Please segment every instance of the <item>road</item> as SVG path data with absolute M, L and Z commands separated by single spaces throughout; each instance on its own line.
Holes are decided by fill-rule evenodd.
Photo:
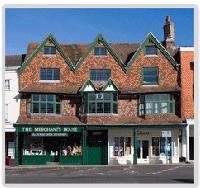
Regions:
M 135 166 L 90 166 L 92 167 L 85 166 L 73 167 L 65 166 L 67 167 L 39 168 L 30 168 L 8 169 L 5 172 L 5 184 L 16 183 L 52 183 L 106 183 L 160 183 L 194 183 L 194 169 L 193 165 L 137 165 Z

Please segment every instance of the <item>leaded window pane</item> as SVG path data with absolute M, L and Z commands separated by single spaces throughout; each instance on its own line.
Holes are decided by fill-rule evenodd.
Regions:
M 61 105 L 60 104 L 56 104 L 56 114 L 61 114 Z
M 53 113 L 53 104 L 51 103 L 47 103 L 47 113 Z
M 95 102 L 93 102 L 91 103 L 90 101 L 89 106 L 89 113 L 95 113 Z
M 103 113 L 103 103 L 97 103 L 97 113 Z
M 41 98 L 40 100 L 43 102 L 46 102 L 47 95 L 40 95 L 40 99 Z
M 111 113 L 111 108 L 110 105 L 111 107 L 110 103 L 104 103 L 104 113 Z
M 32 109 L 33 113 L 39 113 L 39 103 L 33 103 L 32 105 Z
M 39 95 L 35 94 L 34 94 L 32 98 L 34 102 L 35 101 L 39 101 Z
M 47 112 L 46 107 L 46 103 L 40 103 L 40 113 L 46 113 Z
M 49 102 L 53 102 L 54 98 L 53 100 L 53 95 L 47 95 L 47 101 Z

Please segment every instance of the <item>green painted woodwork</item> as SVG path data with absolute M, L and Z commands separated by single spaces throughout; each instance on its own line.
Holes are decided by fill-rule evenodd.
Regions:
M 22 165 L 45 165 L 46 163 L 46 159 L 47 159 L 45 155 L 40 155 L 42 156 L 36 155 L 38 156 L 34 155 L 31 155 L 33 156 L 22 156 Z
M 50 33 L 45 39 L 32 53 L 27 59 L 23 62 L 19 72 L 21 75 L 25 69 L 38 53 L 43 47 L 44 49 L 45 43 L 49 41 L 53 43 L 60 54 L 65 61 L 71 69 L 73 71 L 74 71 L 74 67 L 73 64 L 69 58 L 64 52 L 57 41 L 56 42 L 56 38 Z
M 15 135 L 15 153 L 14 166 L 18 166 L 19 165 L 19 161 L 18 157 L 19 155 L 18 151 L 19 147 L 18 148 L 19 135 L 18 128 L 16 128 Z
M 83 163 L 83 156 L 60 156 L 59 159 L 59 164 L 66 165 L 64 164 L 69 165 L 82 165 Z
M 125 73 L 125 70 L 126 72 L 125 66 L 121 60 L 118 56 L 114 51 L 112 48 L 107 42 L 102 35 L 103 34 L 98 34 L 98 35 L 93 42 L 88 48 L 86 51 L 77 63 L 75 67 L 75 71 L 77 71 L 77 70 L 83 62 L 85 59 L 89 54 L 93 49 L 94 51 L 95 46 L 99 43 L 103 44 L 104 48 L 105 47 L 115 60 Z
M 97 147 L 93 146 L 94 147 L 88 147 L 88 160 L 87 164 L 90 165 L 102 165 L 103 163 L 103 147 L 99 147 L 101 146 Z
M 114 85 L 112 80 L 110 78 L 104 86 L 103 85 L 102 91 L 104 91 L 107 87 L 108 86 L 112 85 L 115 90 L 118 91 L 120 90 Z
M 98 34 L 98 35 L 93 42 L 88 48 L 83 55 L 76 64 L 75 67 L 69 57 L 66 55 L 53 35 L 50 33 L 45 39 L 32 53 L 23 63 L 21 68 L 20 69 L 20 74 L 21 74 L 41 49 L 44 48 L 45 44 L 49 41 L 53 43 L 58 51 L 61 55 L 67 64 L 71 69 L 73 72 L 77 71 L 80 66 L 87 57 L 91 51 L 95 48 L 96 44 L 101 43 L 102 43 L 104 47 L 105 47 L 115 60 L 124 72 L 127 72 L 130 68 L 131 66 L 137 58 L 140 52 L 145 46 L 149 39 L 150 40 L 156 45 L 156 46 L 170 62 L 178 72 L 179 68 L 174 58 L 170 55 L 162 45 L 156 38 L 152 33 L 148 33 L 148 34 L 144 41 L 137 50 L 130 61 L 126 67 L 119 57 L 114 51 L 101 34 Z
M 133 130 L 134 135 L 133 136 L 133 141 L 134 151 L 133 160 L 133 164 L 137 164 L 137 130 L 135 127 Z
M 84 91 L 87 85 L 88 87 L 88 85 L 92 86 L 93 90 L 94 88 L 94 92 L 96 90 L 94 85 L 91 80 L 86 80 L 82 87 L 81 87 L 79 91 L 81 92 L 85 92 Z
M 84 129 L 82 133 L 83 145 L 83 165 L 86 165 L 87 163 L 87 156 L 88 152 L 87 147 L 87 142 L 86 144 L 87 140 L 86 138 L 87 136 L 87 132 L 85 128 Z
M 144 41 L 137 50 L 128 64 L 126 68 L 126 71 L 128 71 L 137 58 L 140 53 L 142 49 L 144 49 L 148 41 L 151 40 L 152 43 L 155 44 L 155 45 L 162 53 L 169 61 L 175 69 L 175 70 L 179 71 L 179 68 L 177 62 L 175 60 L 169 53 L 156 38 L 151 32 L 147 34 L 147 36 Z
M 46 155 L 46 162 L 56 162 L 56 156 Z

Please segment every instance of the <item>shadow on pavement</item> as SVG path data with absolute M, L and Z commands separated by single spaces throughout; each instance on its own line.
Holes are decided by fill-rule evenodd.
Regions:
M 184 183 L 194 183 L 194 179 L 173 179 L 173 180 Z

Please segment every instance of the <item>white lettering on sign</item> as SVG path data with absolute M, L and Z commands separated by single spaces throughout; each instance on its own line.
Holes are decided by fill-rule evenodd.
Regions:
M 30 127 L 22 127 L 22 132 L 32 132 L 32 128 Z
M 35 132 L 61 132 L 61 129 L 59 127 L 53 128 L 49 127 L 51 128 L 48 127 L 44 128 L 45 127 L 41 127 L 39 128 L 35 128 Z
M 32 133 L 31 136 L 41 136 L 46 137 L 51 136 L 55 136 L 64 137 L 62 136 L 66 137 L 70 134 L 67 133 Z
M 74 128 L 65 127 L 63 131 L 64 132 L 77 132 L 77 128 L 74 127 Z
M 161 131 L 162 138 L 163 137 L 171 137 L 171 131 Z

